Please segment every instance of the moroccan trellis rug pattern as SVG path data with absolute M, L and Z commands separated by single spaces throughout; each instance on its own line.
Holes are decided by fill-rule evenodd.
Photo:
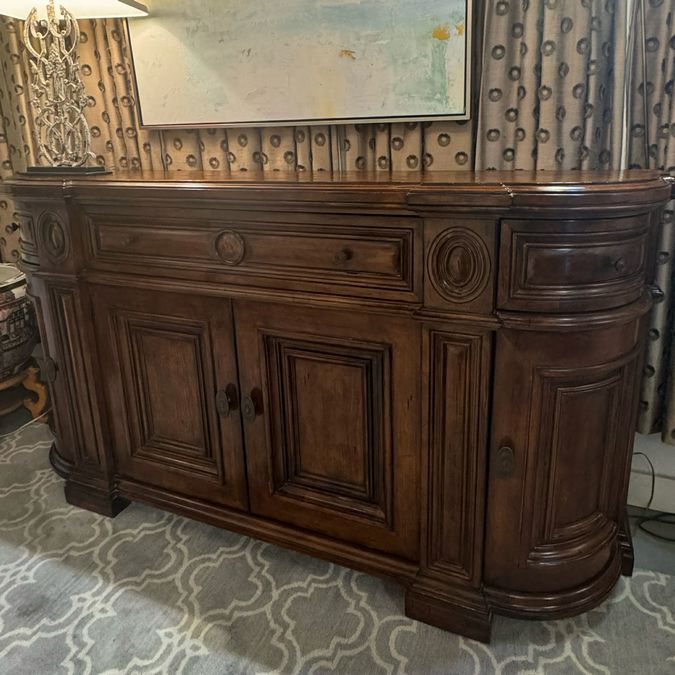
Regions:
M 60 480 L 48 467 L 49 436 L 43 427 L 33 427 L 0 441 L 0 674 L 104 673 L 108 674 L 343 673 L 366 675 L 384 673 L 437 674 L 492 673 L 611 673 L 645 675 L 675 672 L 675 578 L 641 570 L 630 581 L 622 580 L 610 600 L 603 607 L 574 620 L 534 623 L 497 619 L 490 647 L 406 619 L 402 613 L 403 596 L 400 588 L 365 575 L 135 504 L 113 521 L 66 505 Z

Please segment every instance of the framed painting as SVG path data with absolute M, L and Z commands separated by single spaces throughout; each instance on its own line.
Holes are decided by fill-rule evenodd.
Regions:
M 151 16 L 129 20 L 129 42 L 134 66 L 141 123 L 145 127 L 170 127 L 265 126 L 424 120 L 469 119 L 470 111 L 471 0 L 266 0 L 163 0 L 149 3 Z

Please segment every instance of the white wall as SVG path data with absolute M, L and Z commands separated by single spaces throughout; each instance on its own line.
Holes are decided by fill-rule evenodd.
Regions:
M 629 504 L 640 507 L 646 507 L 649 501 L 652 483 L 652 475 L 654 480 L 654 496 L 651 506 L 653 510 L 675 513 L 675 446 L 667 445 L 661 442 L 660 434 L 644 435 L 637 434 L 633 453 L 644 453 L 650 460 L 639 454 L 634 454 L 632 464 L 631 479 L 628 500 Z M 653 473 L 649 462 L 653 465 Z

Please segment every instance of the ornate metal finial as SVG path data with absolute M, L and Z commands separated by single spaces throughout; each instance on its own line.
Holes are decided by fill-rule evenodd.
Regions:
M 31 56 L 32 92 L 30 101 L 35 113 L 39 150 L 39 160 L 57 167 L 80 167 L 94 156 L 90 149 L 91 136 L 84 112 L 89 103 L 81 77 L 77 51 L 80 39 L 80 32 L 74 16 L 60 5 L 57 12 L 54 0 L 48 0 L 46 20 L 38 18 L 37 8 L 33 9 L 25 23 L 24 34 L 25 45 Z

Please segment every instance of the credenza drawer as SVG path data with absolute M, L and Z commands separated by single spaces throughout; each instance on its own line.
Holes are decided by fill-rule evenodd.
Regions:
M 549 222 L 545 221 L 511 220 L 502 222 L 499 295 L 498 302 L 500 308 L 521 311 L 587 311 L 622 306 L 638 299 L 644 290 L 646 268 L 648 259 L 649 223 L 638 217 L 609 220 Z
M 129 271 L 189 278 L 212 277 L 214 273 L 225 276 L 227 283 L 284 288 L 312 288 L 340 294 L 390 296 L 396 299 L 414 299 L 415 222 L 411 219 L 361 218 L 358 226 L 338 225 L 251 222 L 186 225 L 168 221 L 149 224 L 130 221 L 91 220 L 94 267 L 116 266 Z

